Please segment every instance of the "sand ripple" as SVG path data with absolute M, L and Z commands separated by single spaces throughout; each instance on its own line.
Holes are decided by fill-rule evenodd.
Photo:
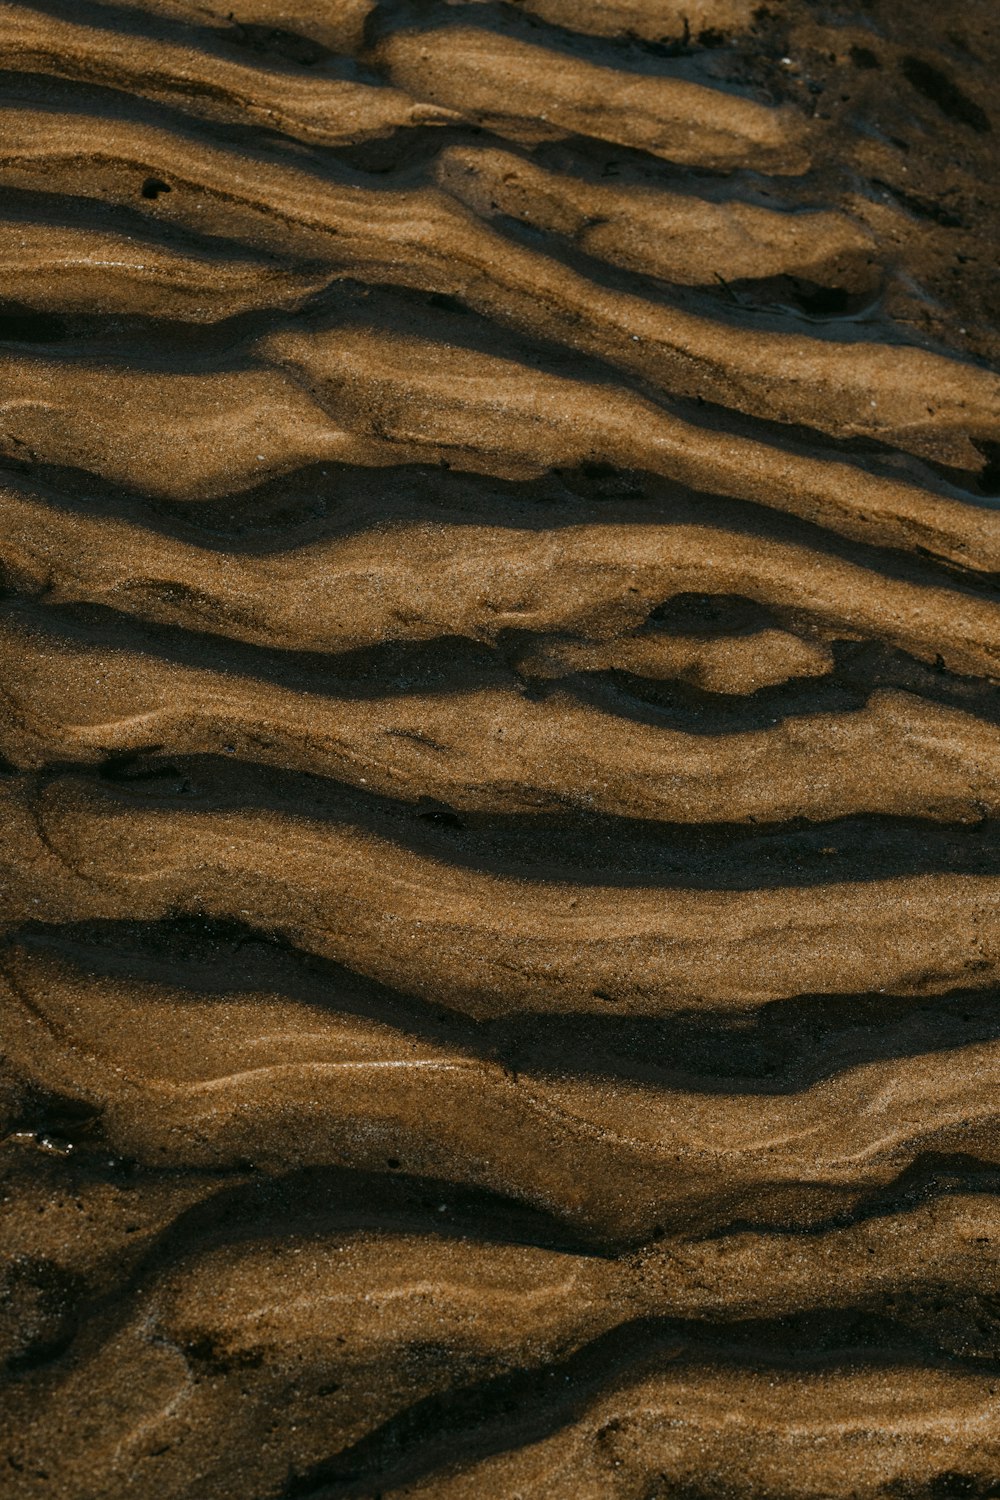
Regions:
M 934 1500 L 996 1493 L 1000 1357 L 1000 521 L 1000 322 L 989 280 L 1000 220 L 991 105 L 1000 40 L 987 0 L 947 19 L 905 0 L 837 9 L 728 0 L 348 0 L 41 0 L 6 6 L 0 134 L 0 978 L 3 1223 L 0 1271 L 0 1470 L 13 1500 L 331 1500 L 391 1496 L 654 1500 Z

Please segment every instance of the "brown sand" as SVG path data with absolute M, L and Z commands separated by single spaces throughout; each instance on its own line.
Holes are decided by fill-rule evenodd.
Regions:
M 0 203 L 0 1015 L 0 1493 L 14 1500 L 943 1500 L 1000 1495 L 1000 395 L 998 18 L 992 0 L 770 0 L 39 0 L 2 7 Z

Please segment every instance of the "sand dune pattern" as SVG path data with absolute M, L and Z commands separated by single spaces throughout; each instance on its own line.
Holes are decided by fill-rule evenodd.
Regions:
M 926 3 L 708 0 L 38 0 L 4 6 L 0 55 L 0 1017 L 0 1487 L 11 1500 L 403 1500 L 944 1500 L 1000 1494 L 1000 424 L 999 330 L 977 276 L 995 257 L 1000 192 L 990 174 L 1000 33 L 986 0 L 936 20 Z

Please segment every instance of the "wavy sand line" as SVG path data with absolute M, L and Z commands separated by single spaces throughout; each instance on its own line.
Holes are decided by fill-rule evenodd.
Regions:
M 74 22 L 12 3 L 5 7 L 4 67 L 118 89 L 130 95 L 163 100 L 209 120 L 254 123 L 303 141 L 332 147 L 380 137 L 409 126 L 441 124 L 455 117 L 452 111 L 417 101 L 398 89 L 369 85 L 330 76 L 321 78 L 287 65 L 281 70 L 250 66 L 236 60 L 204 32 L 199 47 L 187 46 L 159 37 L 154 39 L 108 27 Z
M 29 618 L 23 629 L 0 622 L 0 648 L 13 664 L 2 691 L 0 754 L 25 770 L 70 758 L 94 765 L 155 746 L 163 755 L 225 754 L 329 776 L 378 793 L 412 799 L 431 797 L 460 809 L 499 812 L 575 807 L 617 815 L 681 823 L 754 821 L 772 823 L 802 817 L 823 821 L 865 813 L 974 822 L 1000 812 L 1000 730 L 968 714 L 924 702 L 906 693 L 875 692 L 865 708 L 846 714 L 816 713 L 762 730 L 706 736 L 635 723 L 556 694 L 537 702 L 510 688 L 352 698 L 306 692 L 245 676 L 175 664 L 155 656 L 35 633 L 45 621 Z
M 118 1289 L 123 1298 L 144 1300 L 167 1279 L 175 1306 L 187 1302 L 191 1344 L 198 1321 L 216 1347 L 246 1353 L 266 1341 L 274 1352 L 304 1335 L 309 1300 L 321 1301 L 330 1290 L 342 1301 L 389 1298 L 397 1281 L 441 1288 L 479 1282 L 485 1294 L 494 1284 L 489 1265 L 513 1288 L 520 1265 L 535 1308 L 531 1321 L 540 1314 L 567 1341 L 580 1342 L 629 1319 L 652 1317 L 723 1325 L 824 1310 L 854 1309 L 891 1317 L 962 1357 L 993 1357 L 997 1339 L 995 1242 L 1000 1231 L 996 1198 L 968 1193 L 934 1199 L 904 1211 L 880 1212 L 849 1225 L 795 1234 L 765 1227 L 697 1238 L 688 1233 L 663 1234 L 636 1249 L 613 1256 L 558 1250 L 512 1237 L 495 1239 L 441 1215 L 440 1204 L 427 1201 L 415 1217 L 383 1203 L 367 1214 L 333 1202 L 313 1203 L 313 1214 L 292 1213 L 284 1239 L 248 1202 L 240 1219 L 225 1226 L 206 1216 L 185 1240 L 171 1234 L 171 1219 L 197 1203 L 226 1197 L 218 1179 L 191 1172 L 186 1183 L 174 1176 L 157 1187 L 146 1181 L 132 1197 L 132 1213 L 143 1221 L 139 1276 L 134 1243 L 121 1255 L 123 1196 L 89 1184 L 85 1192 L 102 1210 L 91 1217 L 100 1253 L 78 1236 L 73 1259 L 96 1291 Z M 505 1309 L 497 1314 L 484 1294 L 453 1335 L 457 1344 L 470 1331 L 494 1357 L 511 1334 Z M 285 1277 L 297 1276 L 301 1295 L 287 1320 L 273 1315 L 277 1297 L 260 1295 L 269 1275 Z M 379 1357 L 390 1330 L 361 1324 L 353 1329 L 352 1345 L 368 1357 Z M 434 1261 L 439 1247 L 451 1262 L 444 1276 Z M 264 1300 L 272 1303 L 265 1321 L 254 1314 Z M 770 1265 L 767 1279 L 757 1273 L 762 1258 Z
M 1000 425 L 1000 381 L 994 373 L 910 346 L 827 340 L 735 327 L 599 286 L 554 260 L 498 234 L 448 196 L 429 187 L 405 192 L 342 186 L 291 168 L 252 164 L 240 153 L 195 145 L 175 134 L 129 124 L 109 133 L 106 124 L 84 116 L 54 118 L 20 111 L 7 116 L 1 157 L 9 181 L 26 184 L 41 170 L 51 188 L 56 164 L 95 158 L 87 177 L 93 193 L 105 177 L 121 202 L 133 203 L 139 189 L 134 179 L 140 160 L 171 184 L 168 217 L 186 219 L 182 200 L 191 195 L 222 199 L 217 232 L 232 232 L 232 204 L 241 200 L 258 216 L 288 218 L 321 228 L 326 258 L 353 277 L 457 296 L 481 314 L 605 359 L 674 393 L 706 399 L 781 422 L 805 423 L 838 437 L 869 436 L 951 464 L 979 470 L 983 461 L 971 438 L 992 439 Z M 198 210 L 186 220 L 202 231 L 213 227 Z M 287 254 L 288 232 L 283 223 L 281 243 Z M 134 180 L 126 190 L 122 171 Z
M 710 1227 L 742 1218 L 783 1222 L 817 1211 L 812 1200 L 837 1202 L 840 1211 L 892 1182 L 928 1150 L 972 1153 L 981 1162 L 1000 1163 L 1000 1120 L 991 1091 L 1000 1070 L 1000 1045 L 984 1043 L 853 1067 L 796 1094 L 717 1094 L 561 1077 L 512 1072 L 490 1060 L 417 1040 L 381 1022 L 327 1013 L 271 995 L 228 994 L 205 1001 L 163 986 L 90 979 L 37 957 L 9 956 L 3 1007 L 12 1063 L 26 1083 L 98 1109 L 111 1149 L 147 1166 L 219 1170 L 248 1162 L 270 1173 L 330 1163 L 379 1172 L 388 1158 L 412 1173 L 506 1194 L 608 1240 L 649 1237 L 656 1223 Z M 738 1253 L 728 1235 L 714 1254 L 724 1272 Z M 755 1317 L 780 1308 L 787 1294 L 775 1287 L 771 1302 L 759 1297 Z M 688 1267 L 694 1280 L 703 1285 L 702 1260 L 696 1252 Z M 890 1263 L 889 1280 L 905 1275 Z M 665 1310 L 654 1300 L 643 1312 Z
M 952 1476 L 956 1460 L 972 1484 L 989 1485 L 1000 1463 L 990 1378 L 889 1366 L 857 1371 L 722 1372 L 684 1369 L 629 1381 L 623 1388 L 596 1400 L 585 1415 L 555 1434 L 481 1460 L 411 1481 L 377 1477 L 382 1493 L 395 1497 L 467 1500 L 483 1495 L 545 1494 L 559 1500 L 616 1500 L 642 1493 L 668 1475 L 673 1485 L 688 1484 L 697 1495 L 707 1473 L 715 1490 L 749 1497 L 748 1480 L 781 1500 L 878 1500 L 893 1482 L 904 1492 L 928 1493 L 941 1475 Z M 326 1500 L 351 1491 L 319 1484 L 311 1493 Z M 491 1447 L 502 1447 L 493 1433 Z
M 198 27 L 199 41 L 204 35 L 202 28 L 210 25 L 229 43 L 306 63 L 322 61 L 322 51 L 350 54 L 359 52 L 363 45 L 365 24 L 376 8 L 376 0 L 338 0 L 334 6 L 327 0 L 101 0 L 102 10 L 115 6 L 130 20 L 138 14 L 160 17 Z
M 790 214 L 738 202 L 720 203 L 648 190 L 627 192 L 546 172 L 518 156 L 492 148 L 450 148 L 440 154 L 434 168 L 437 183 L 484 218 L 502 211 L 568 236 L 589 253 L 637 271 L 688 284 L 713 283 L 715 275 L 705 258 L 705 241 L 712 243 L 714 256 L 733 278 L 795 274 L 850 287 L 870 276 L 873 237 L 845 215 L 819 211 Z M 253 309 L 275 309 L 302 301 L 327 283 L 329 272 L 276 267 L 263 258 L 237 257 L 231 247 L 216 253 L 206 244 L 190 250 L 158 238 L 77 226 L 14 220 L 0 224 L 0 259 L 10 300 L 54 312 L 144 314 L 181 320 L 215 321 Z
M 942 661 L 949 670 L 995 680 L 1000 677 L 1000 608 L 990 595 L 976 595 L 935 580 L 908 581 L 803 545 L 705 525 L 586 524 L 549 529 L 415 523 L 323 540 L 262 554 L 225 552 L 127 521 L 61 509 L 53 497 L 0 486 L 0 514 L 6 523 L 5 562 L 22 589 L 52 602 L 94 602 L 129 615 L 270 647 L 340 652 L 385 642 L 457 637 L 490 642 L 509 629 L 541 636 L 571 632 L 597 642 L 627 642 L 661 603 L 688 594 L 745 598 L 804 622 L 821 641 L 847 637 L 881 640 L 924 661 Z M 123 578 L 115 558 L 129 556 L 129 577 Z
M 809 166 L 808 129 L 797 115 L 675 76 L 653 77 L 601 65 L 490 30 L 454 23 L 427 30 L 397 31 L 380 41 L 373 58 L 395 84 L 421 99 L 455 111 L 502 134 L 532 142 L 569 134 L 586 136 L 645 151 L 674 162 L 721 169 L 752 165 L 754 169 L 795 175 Z
M 606 37 L 635 36 L 654 41 L 710 30 L 745 29 L 751 21 L 755 5 L 754 0 L 626 0 L 625 0 L 515 0 L 519 8 L 550 23 L 575 31 Z
M 562 638 L 532 643 L 518 659 L 518 670 L 538 678 L 557 678 L 573 673 L 620 671 L 651 680 L 683 682 L 707 692 L 748 697 L 765 688 L 809 678 L 823 678 L 834 669 L 834 655 L 826 643 L 781 629 L 765 627 L 742 634 L 733 633 L 713 636 L 665 632 L 653 626 L 609 641 L 594 642 Z
M 237 368 L 226 372 L 164 373 L 112 365 L 10 357 L 0 362 L 5 388 L 0 410 L 0 449 L 15 459 L 82 466 L 97 476 L 160 497 L 178 500 L 212 499 L 309 464 L 329 462 L 378 466 L 432 462 L 511 479 L 532 478 L 555 468 L 598 462 L 651 472 L 699 489 L 747 499 L 804 517 L 869 543 L 918 547 L 978 571 L 1000 571 L 1000 531 L 990 510 L 865 472 L 850 463 L 812 459 L 743 438 L 726 437 L 675 418 L 647 400 L 587 383 L 533 373 L 521 365 L 442 345 L 343 328 L 308 337 L 286 334 L 266 341 L 260 352 L 288 368 Z M 123 444 L 122 421 L 134 436 Z
M 832 287 L 870 288 L 876 251 L 876 238 L 860 223 L 841 212 L 816 209 L 791 213 L 737 200 L 717 201 L 632 184 L 628 189 L 544 169 L 529 158 L 495 147 L 460 146 L 443 149 L 434 163 L 434 181 L 485 220 L 503 214 L 565 238 L 588 254 L 635 272 L 686 285 L 713 285 L 724 271 L 726 280 L 788 276 L 808 277 Z
M 256 345 L 258 353 L 295 373 L 338 415 L 347 405 L 368 418 L 370 437 L 408 444 L 413 452 L 439 445 L 462 468 L 477 448 L 497 466 L 501 452 L 514 475 L 554 465 L 602 460 L 623 468 L 647 469 L 698 488 L 771 504 L 868 540 L 916 541 L 922 528 L 965 535 L 970 552 L 980 540 L 992 551 L 999 529 L 992 514 L 912 485 L 862 473 L 844 461 L 807 459 L 772 445 L 689 423 L 637 395 L 528 370 L 523 364 L 421 339 L 391 337 L 362 330 L 337 328 L 309 333 L 277 333 Z M 801 380 L 814 406 L 827 377 L 836 385 L 838 364 L 850 348 L 803 339 L 801 370 L 791 349 L 780 376 L 791 388 Z M 932 357 L 920 351 L 864 346 L 864 355 L 852 351 L 853 381 L 866 365 L 865 432 L 881 420 L 872 406 L 877 364 L 899 374 L 914 354 L 916 367 Z M 949 415 L 946 375 L 940 390 L 946 400 L 931 415 L 943 443 L 952 417 L 961 412 L 964 445 L 978 420 L 967 397 L 957 395 Z M 997 376 L 983 381 L 983 433 L 997 430 L 987 408 L 1000 388 Z M 908 437 L 896 431 L 894 439 L 910 447 Z
M 262 257 L 223 255 L 202 247 L 196 250 L 116 231 L 10 220 L 0 223 L 0 264 L 3 270 L 5 296 L 23 307 L 54 313 L 148 316 L 182 321 L 211 322 L 256 310 L 298 306 L 326 283 L 322 272 L 279 267 Z
M 993 877 L 943 874 L 744 892 L 611 887 L 536 881 L 457 868 L 346 824 L 320 824 L 267 812 L 193 812 L 110 795 L 68 777 L 48 787 L 38 807 L 38 833 L 18 796 L 9 792 L 3 863 L 13 884 L 5 902 L 7 920 L 73 921 L 122 916 L 148 920 L 181 911 L 244 919 L 380 981 L 480 1017 L 520 1010 L 605 1010 L 608 994 L 624 1014 L 658 1014 L 708 1005 L 742 1007 L 805 993 L 861 993 L 883 988 L 899 994 L 932 994 L 960 986 L 989 987 L 1000 976 L 1000 916 Z
M 539 1254 L 520 1258 L 442 1240 L 346 1238 L 332 1244 L 313 1241 L 215 1252 L 155 1289 L 137 1318 L 48 1396 L 63 1422 L 87 1390 L 99 1394 L 108 1442 L 84 1482 L 107 1494 L 126 1477 L 146 1483 L 155 1471 L 163 1494 L 181 1495 L 192 1450 L 212 1455 L 215 1482 L 233 1483 L 238 1451 L 257 1488 L 274 1489 L 294 1454 L 299 1474 L 315 1465 L 316 1494 L 350 1493 L 361 1476 L 393 1493 L 514 1494 L 527 1476 L 537 1494 L 632 1495 L 667 1464 L 673 1477 L 696 1482 L 707 1464 L 737 1494 L 748 1463 L 776 1495 L 878 1495 L 886 1477 L 926 1488 L 959 1442 L 968 1471 L 988 1475 L 998 1453 L 988 1375 L 913 1369 L 889 1362 L 857 1372 L 817 1358 L 757 1371 L 724 1356 L 711 1363 L 686 1331 L 665 1329 L 658 1342 L 634 1337 L 635 1355 L 620 1347 L 570 1393 L 551 1382 L 529 1384 L 532 1369 L 562 1374 L 554 1360 L 620 1312 L 592 1294 L 596 1275 L 569 1257 Z M 480 1384 L 514 1369 L 532 1406 L 511 1402 L 516 1420 L 501 1437 L 473 1403 L 454 1418 L 446 1457 L 405 1421 L 414 1394 L 447 1398 L 440 1368 L 417 1352 L 429 1342 L 449 1347 L 455 1371 Z M 69 1496 L 83 1496 L 80 1473 L 60 1455 L 54 1457 L 60 1488 Z M 29 1413 L 14 1445 L 27 1458 L 37 1440 Z M 425 1472 L 429 1456 L 435 1470 L 430 1484 L 405 1484 L 404 1475 Z M 403 1419 L 399 1442 L 378 1442 L 395 1417 Z M 231 1439 L 224 1449 L 211 1441 L 221 1426 Z M 272 1420 L 276 1401 L 287 1421 Z

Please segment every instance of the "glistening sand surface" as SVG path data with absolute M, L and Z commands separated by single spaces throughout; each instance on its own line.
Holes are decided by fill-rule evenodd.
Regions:
M 39 0 L 0 12 L 0 1195 L 0 1493 L 17 1500 L 933 1500 L 1000 1495 L 1000 301 L 997 290 L 1000 27 L 992 0 L 769 0 Z

